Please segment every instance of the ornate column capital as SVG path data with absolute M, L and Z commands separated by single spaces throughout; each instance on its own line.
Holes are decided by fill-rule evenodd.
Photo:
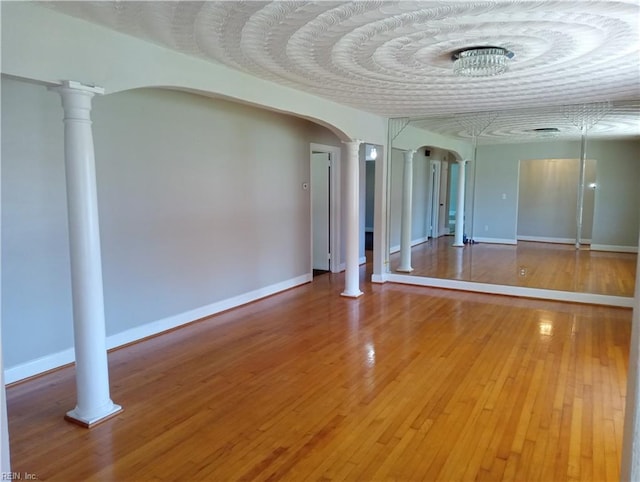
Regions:
M 412 161 L 414 156 L 416 152 L 416 150 L 407 150 L 403 152 L 405 160 L 406 161 Z
M 63 110 L 64 108 L 64 121 L 70 120 L 91 122 L 90 112 L 92 107 L 91 104 L 92 98 L 96 95 L 100 95 L 104 94 L 104 88 L 75 81 L 65 80 L 59 86 L 49 87 L 50 91 L 56 92 L 61 95 Z
M 358 139 L 352 139 L 354 140 L 342 141 L 347 147 L 347 149 L 350 155 L 349 157 L 357 157 L 359 152 L 360 145 L 362 144 L 362 140 Z
M 55 86 L 49 87 L 49 90 L 57 91 L 64 90 L 68 90 L 78 92 L 82 92 L 93 95 L 101 95 L 105 93 L 105 88 L 91 84 L 83 83 L 78 81 L 68 80 L 63 80 L 59 86 Z

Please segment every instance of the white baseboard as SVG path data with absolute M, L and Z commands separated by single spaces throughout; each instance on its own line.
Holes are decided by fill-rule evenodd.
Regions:
M 516 240 L 527 241 L 540 242 L 560 244 L 575 244 L 576 240 L 575 238 L 566 238 L 546 237 L 534 236 L 518 235 Z M 591 244 L 591 239 L 581 239 L 581 244 Z
M 490 284 L 465 281 L 422 277 L 390 273 L 387 277 L 387 281 L 405 284 L 439 288 L 443 288 L 482 293 L 560 301 L 589 304 L 594 304 L 628 308 L 632 308 L 635 300 L 631 297 L 611 296 L 607 295 L 560 291 L 544 289 Z
M 411 241 L 411 247 L 421 244 L 429 240 L 428 236 L 426 237 L 422 237 Z M 390 254 L 392 254 L 400 251 L 400 245 L 395 245 L 390 248 Z
M 474 237 L 474 241 L 483 243 L 492 244 L 500 244 L 515 245 L 517 244 L 517 240 L 513 239 L 499 238 L 490 238 L 478 237 Z
M 638 246 L 625 246 L 609 245 L 595 244 L 591 244 L 590 249 L 593 251 L 604 251 L 615 252 L 634 253 L 638 253 Z
M 72 347 L 68 349 L 32 360 L 16 366 L 5 368 L 4 373 L 5 383 L 8 384 L 63 366 L 74 362 L 75 358 L 75 351 Z
M 387 273 L 382 273 L 384 274 L 372 274 L 371 278 L 371 282 L 381 284 L 386 283 L 387 279 Z
M 106 341 L 107 349 L 111 349 L 155 335 L 221 312 L 277 293 L 312 281 L 311 273 L 268 286 L 202 307 L 127 330 L 107 337 Z M 5 383 L 12 383 L 65 365 L 75 361 L 75 353 L 73 347 L 65 350 L 49 355 L 12 367 L 4 368 Z

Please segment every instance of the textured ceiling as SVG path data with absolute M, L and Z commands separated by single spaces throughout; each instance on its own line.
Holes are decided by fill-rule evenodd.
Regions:
M 640 5 L 638 1 L 582 0 L 495 0 L 491 1 L 382 1 L 348 2 L 315 1 L 243 2 L 236 1 L 208 2 L 45 2 L 47 7 L 192 55 L 220 63 L 247 73 L 387 117 L 411 118 L 411 124 L 448 135 L 469 137 L 475 117 L 464 113 L 490 111 L 492 122 L 479 137 L 484 142 L 510 142 L 534 139 L 533 128 L 556 127 L 560 138 L 579 138 L 579 131 L 564 105 L 608 102 L 603 118 L 588 131 L 591 137 L 640 137 Z M 486 78 L 460 78 L 452 73 L 451 52 L 474 45 L 498 45 L 515 53 L 507 74 Z

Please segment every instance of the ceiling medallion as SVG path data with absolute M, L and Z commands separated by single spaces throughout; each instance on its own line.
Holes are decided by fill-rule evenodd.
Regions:
M 508 69 L 509 60 L 514 57 L 514 53 L 502 47 L 488 46 L 475 46 L 457 50 L 452 54 L 453 66 L 453 71 L 455 75 L 471 77 L 483 77 L 499 75 L 505 73 Z

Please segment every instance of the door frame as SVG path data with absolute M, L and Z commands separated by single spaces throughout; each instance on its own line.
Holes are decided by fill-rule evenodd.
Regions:
M 439 224 L 437 232 L 439 237 L 449 234 L 448 230 L 449 216 L 449 201 L 448 196 L 449 174 L 449 170 L 450 166 L 448 160 L 442 160 L 440 166 L 440 185 L 439 189 L 438 214 L 438 222 Z
M 341 201 L 340 175 L 341 169 L 341 147 L 312 143 L 310 143 L 309 156 L 309 174 L 311 171 L 312 153 L 328 153 L 330 158 L 329 195 L 329 228 L 330 232 L 329 241 L 330 261 L 329 265 L 330 271 L 335 273 L 340 271 L 341 249 L 340 243 L 341 235 L 340 211 Z M 309 264 L 309 272 L 313 273 L 313 232 L 312 209 L 311 201 L 309 204 L 309 223 L 310 241 Z

